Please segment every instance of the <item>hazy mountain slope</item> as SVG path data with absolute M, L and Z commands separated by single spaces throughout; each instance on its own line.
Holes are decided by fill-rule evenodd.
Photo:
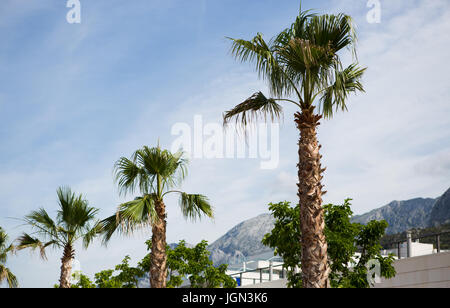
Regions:
M 220 238 L 207 247 L 211 252 L 211 257 L 214 264 L 220 264 L 224 263 L 231 264 L 241 263 L 245 257 L 251 256 L 271 251 L 271 249 L 263 245 L 261 241 L 265 234 L 271 232 L 274 226 L 274 218 L 269 214 L 264 214 L 249 220 L 247 220 L 237 225 Z
M 385 206 L 382 207 L 365 214 L 353 217 L 351 222 L 355 222 L 365 224 L 372 220 L 385 220 L 388 222 L 389 226 L 386 233 L 389 234 L 399 233 L 411 228 L 424 228 L 429 226 L 430 213 L 437 199 L 427 198 L 417 198 L 405 201 L 394 201 Z
M 429 226 L 431 227 L 435 227 L 441 225 L 450 223 L 450 189 L 449 189 L 439 198 L 437 200 L 432 210 L 430 215 Z

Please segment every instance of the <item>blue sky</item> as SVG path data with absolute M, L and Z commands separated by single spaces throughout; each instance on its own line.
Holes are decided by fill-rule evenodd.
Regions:
M 268 39 L 292 22 L 298 11 L 299 1 L 240 0 L 144 1 L 81 0 L 81 24 L 67 24 L 65 1 L 2 0 L 0 4 L 0 153 L 0 224 L 15 239 L 25 227 L 9 217 L 20 218 L 41 205 L 53 214 L 56 207 L 56 187 L 66 184 L 86 196 L 91 205 L 101 209 L 100 216 L 109 216 L 124 198 L 119 197 L 112 178 L 112 166 L 119 157 L 128 156 L 143 145 L 154 146 L 159 140 L 162 146 L 169 148 L 175 137 L 171 135 L 171 127 L 178 122 L 192 123 L 194 115 L 202 115 L 206 122 L 220 122 L 222 113 L 257 91 L 267 89 L 249 65 L 236 63 L 228 53 L 230 44 L 224 37 L 250 38 L 260 31 Z M 359 62 L 369 68 L 364 79 L 366 93 L 350 98 L 348 113 L 338 115 L 331 121 L 324 121 L 318 133 L 323 147 L 323 164 L 327 167 L 324 182 L 328 191 L 324 201 L 337 203 L 352 196 L 354 211 L 359 214 L 396 200 L 418 197 L 439 197 L 450 185 L 450 115 L 447 53 L 450 46 L 450 7 L 447 0 L 424 1 L 381 0 L 382 23 L 372 25 L 366 21 L 367 1 L 332 0 L 328 1 L 303 1 L 303 7 L 320 13 L 346 12 L 354 17 L 359 33 Z M 192 243 L 205 239 L 212 242 L 242 220 L 267 212 L 267 203 L 285 200 L 296 201 L 297 132 L 292 122 L 294 109 L 287 107 L 280 135 L 280 166 L 274 170 L 261 170 L 256 159 L 230 160 L 193 160 L 183 189 L 208 195 L 217 211 L 215 220 L 193 224 L 182 219 L 175 200 L 169 200 L 168 241 L 175 242 L 184 239 Z M 77 250 L 82 269 L 89 275 L 118 263 L 129 253 L 135 262 L 145 254 L 144 240 L 151 236 L 147 231 L 128 238 L 116 237 L 106 249 L 96 243 L 87 251 Z M 8 265 L 18 276 L 21 287 L 50 286 L 58 280 L 60 251 L 49 252 L 49 261 L 43 262 L 35 255 L 24 251 L 10 258 Z

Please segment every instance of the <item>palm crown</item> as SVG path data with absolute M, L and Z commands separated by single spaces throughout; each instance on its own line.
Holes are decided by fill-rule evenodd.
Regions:
M 0 284 L 5 280 L 10 288 L 14 288 L 18 287 L 18 282 L 16 276 L 6 267 L 5 262 L 6 264 L 8 254 L 14 252 L 14 246 L 11 244 L 8 245 L 8 236 L 4 230 L 0 226 Z
M 355 49 L 356 37 L 351 17 L 343 14 L 317 16 L 306 11 L 300 13 L 291 27 L 284 30 L 267 43 L 259 32 L 252 40 L 232 39 L 231 53 L 237 60 L 254 63 L 259 76 L 268 82 L 270 93 L 274 98 L 268 98 L 259 92 L 223 115 L 225 124 L 233 117 L 243 125 L 247 125 L 249 121 L 262 115 L 265 117 L 269 116 L 273 119 L 280 116 L 282 109 L 278 101 L 283 101 L 293 103 L 303 110 L 310 110 L 316 106 L 325 117 L 332 117 L 334 110 L 346 110 L 346 99 L 350 93 L 364 90 L 360 80 L 365 70 L 355 62 L 344 68 L 338 52 L 348 47 L 353 50 L 355 60 L 357 55 Z
M 99 210 L 89 206 L 87 201 L 83 199 L 81 194 L 77 196 L 70 188 L 62 187 L 57 189 L 59 208 L 57 215 L 56 220 L 52 219 L 45 209 L 42 208 L 27 215 L 24 220 L 29 225 L 34 229 L 32 235 L 25 233 L 18 239 L 19 243 L 17 248 L 22 249 L 26 248 L 39 249 L 42 258 L 46 258 L 45 250 L 47 247 L 60 248 L 64 249 L 68 245 L 72 247 L 77 240 L 82 239 L 84 248 L 87 248 L 93 239 L 101 230 L 101 226 L 100 221 L 95 221 L 95 216 Z
M 162 150 L 159 146 L 152 148 L 145 146 L 143 148 L 136 151 L 130 159 L 123 157 L 118 160 L 115 165 L 115 177 L 121 194 L 134 193 L 138 188 L 141 195 L 132 201 L 124 203 L 119 206 L 116 214 L 109 217 L 103 221 L 105 237 L 104 238 L 105 243 L 108 241 L 116 230 L 122 233 L 129 233 L 140 227 L 151 226 L 160 220 L 157 213 L 155 205 L 158 202 L 163 202 L 163 198 L 168 194 L 175 193 L 180 195 L 180 200 L 179 204 L 184 217 L 194 220 L 201 218 L 204 215 L 211 218 L 213 217 L 213 212 L 208 200 L 205 196 L 198 194 L 188 194 L 182 191 L 174 190 L 184 179 L 187 174 L 187 160 L 183 157 L 184 153 L 180 151 L 174 154 L 166 150 Z

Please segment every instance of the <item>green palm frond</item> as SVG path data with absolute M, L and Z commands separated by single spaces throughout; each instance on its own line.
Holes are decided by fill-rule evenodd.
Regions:
M 82 234 L 83 242 L 83 246 L 86 250 L 90 244 L 94 239 L 96 237 L 103 233 L 103 225 L 101 221 L 97 221 L 92 228 L 90 227 L 88 227 L 86 232 L 83 236 Z
M 325 117 L 330 118 L 333 114 L 334 110 L 347 110 L 346 101 L 349 95 L 358 91 L 364 92 L 364 89 L 360 81 L 366 69 L 359 67 L 356 63 L 350 65 L 345 69 L 341 71 L 335 70 L 334 82 L 329 87 L 325 88 L 320 99 L 321 104 L 320 107 Z
M 148 188 L 151 184 L 147 175 L 143 169 L 138 167 L 135 162 L 125 157 L 121 157 L 115 164 L 114 169 L 115 175 L 115 179 L 118 185 L 120 194 L 124 194 L 128 192 L 133 193 L 138 185 L 140 185 L 141 190 L 148 192 Z
M 17 247 L 12 244 L 11 244 L 8 246 L 0 247 L 0 263 L 5 263 L 9 254 L 15 254 Z
M 16 246 L 18 250 L 26 249 L 27 248 L 31 248 L 32 250 L 39 249 L 41 258 L 45 261 L 47 259 L 45 251 L 46 248 L 50 246 L 60 246 L 58 242 L 53 240 L 46 243 L 41 242 L 38 238 L 34 238 L 30 235 L 26 233 L 22 234 L 18 239 L 18 245 Z
M 260 78 L 268 81 L 269 89 L 271 94 L 276 97 L 289 96 L 293 93 L 299 95 L 299 91 L 288 75 L 284 70 L 284 67 L 280 65 L 277 53 L 276 52 L 276 48 L 267 44 L 259 32 L 251 41 L 229 38 L 228 39 L 232 40 L 231 54 L 238 60 L 242 62 L 250 62 L 255 64 L 255 68 Z
M 159 220 L 155 208 L 155 201 L 156 195 L 146 195 L 143 197 L 139 197 L 132 201 L 121 204 L 118 208 L 116 214 L 104 219 L 101 223 L 101 230 L 103 234 L 103 243 L 105 244 L 109 241 L 113 234 L 117 231 L 122 234 L 128 235 L 138 229 L 149 226 Z
M 18 281 L 16 276 L 7 268 L 4 265 L 0 264 L 0 283 L 3 283 L 1 282 L 6 281 L 10 289 L 11 288 L 17 288 L 18 286 Z
M 39 210 L 31 212 L 29 215 L 25 216 L 25 222 L 38 230 L 36 231 L 44 235 L 54 236 L 57 232 L 57 226 L 55 222 L 54 222 L 46 211 L 45 209 L 41 208 Z
M 182 192 L 180 198 L 180 202 L 179 202 L 182 213 L 185 218 L 190 219 L 194 221 L 201 218 L 202 216 L 206 216 L 213 219 L 213 211 L 211 206 L 207 197 L 202 195 L 196 194 L 189 194 Z
M 16 277 L 12 273 L 5 265 L 7 258 L 8 254 L 15 252 L 15 246 L 11 244 L 8 244 L 8 236 L 6 232 L 0 227 L 0 285 L 5 280 L 10 288 L 14 288 L 18 287 L 18 282 Z
M 0 227 L 0 263 L 5 263 L 7 259 L 8 248 L 7 246 L 8 236 L 6 232 Z
M 86 224 L 93 220 L 98 212 L 97 208 L 89 207 L 87 199 L 86 201 L 81 194 L 77 195 L 71 191 L 71 189 L 67 187 L 62 187 L 57 190 L 60 208 L 58 212 L 58 222 L 67 229 L 68 232 L 71 232 L 76 235 L 80 233 L 84 228 Z
M 7 245 L 8 237 L 7 233 L 0 227 L 0 249 L 1 249 Z
M 234 108 L 224 114 L 224 125 L 228 124 L 232 118 L 235 118 L 236 124 L 239 124 L 245 127 L 246 126 L 253 121 L 257 120 L 260 116 L 267 120 L 268 115 L 272 121 L 281 118 L 282 108 L 275 100 L 270 98 L 266 98 L 262 92 L 257 92 L 249 98 L 242 103 L 238 105 Z
M 308 23 L 306 28 L 305 39 L 307 39 L 316 46 L 329 47 L 336 53 L 345 48 L 351 48 L 353 51 L 357 40 L 354 23 L 351 17 L 342 13 L 335 15 L 327 15 L 313 16 Z

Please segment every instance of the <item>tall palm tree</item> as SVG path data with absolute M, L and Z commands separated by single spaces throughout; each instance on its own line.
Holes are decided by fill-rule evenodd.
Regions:
M 317 128 L 322 117 L 331 118 L 337 110 L 347 110 L 346 101 L 350 93 L 364 90 L 360 81 L 365 69 L 358 66 L 355 47 L 356 38 L 351 17 L 343 14 L 318 16 L 300 10 L 299 15 L 291 26 L 280 33 L 267 43 L 259 32 L 252 40 L 232 39 L 231 53 L 238 60 L 242 62 L 248 61 L 254 64 L 260 77 L 267 81 L 271 97 L 270 99 L 260 92 L 256 93 L 242 103 L 224 114 L 224 125 L 234 118 L 237 124 L 244 126 L 261 117 L 273 120 L 280 117 L 282 110 L 281 103 L 293 104 L 298 110 L 293 116 L 300 133 L 299 143 L 298 186 L 298 195 L 300 204 L 302 240 L 302 271 L 304 287 L 327 287 L 329 268 L 327 258 L 327 245 L 323 230 L 324 224 L 322 206 L 323 186 L 321 182 L 325 168 L 321 166 L 320 146 L 317 139 Z M 353 51 L 353 63 L 345 67 L 341 61 L 340 52 L 347 48 Z
M 103 221 L 104 227 L 104 242 L 107 243 L 116 230 L 122 233 L 129 234 L 139 228 L 152 227 L 152 241 L 150 275 L 150 283 L 152 288 L 165 288 L 167 272 L 166 235 L 166 207 L 164 201 L 165 196 L 174 193 L 180 196 L 179 204 L 184 217 L 194 220 L 203 216 L 213 218 L 213 211 L 206 196 L 195 194 L 188 194 L 182 191 L 174 190 L 186 176 L 187 162 L 183 157 L 183 152 L 172 153 L 159 147 L 151 148 L 145 146 L 135 152 L 130 159 L 123 157 L 118 160 L 115 165 L 115 173 L 120 193 L 133 193 L 138 188 L 141 196 L 136 198 L 132 201 L 124 203 L 119 206 L 116 214 L 109 217 Z
M 0 226 L 0 285 L 5 280 L 10 288 L 18 288 L 18 282 L 16 276 L 11 272 L 9 268 L 6 267 L 7 255 L 10 253 L 14 252 L 14 246 L 11 244 L 8 245 L 8 236 L 4 230 Z
M 40 250 L 40 255 L 45 261 L 46 257 L 45 249 L 48 247 L 58 248 L 63 250 L 63 255 L 61 259 L 60 288 L 71 288 L 72 261 L 75 255 L 75 251 L 74 246 L 78 239 L 82 239 L 85 250 L 92 241 L 102 230 L 100 221 L 95 219 L 98 209 L 89 206 L 87 200 L 83 199 L 83 195 L 77 195 L 70 190 L 72 189 L 65 187 L 61 187 L 57 189 L 59 205 L 56 220 L 51 219 L 46 210 L 42 208 L 25 216 L 24 221 L 34 229 L 32 235 L 25 233 L 18 239 L 18 250 L 28 248 Z M 36 237 L 31 236 L 36 235 Z

